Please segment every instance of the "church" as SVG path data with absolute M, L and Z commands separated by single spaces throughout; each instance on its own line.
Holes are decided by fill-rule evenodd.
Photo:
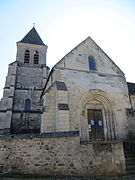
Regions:
M 47 47 L 42 40 L 34 27 L 33 27 L 23 39 L 17 43 L 17 51 L 16 60 L 9 65 L 8 73 L 6 79 L 2 100 L 0 102 L 0 144 L 6 144 L 4 151 L 0 148 L 0 152 L 2 172 L 17 172 L 30 174 L 34 173 L 46 175 L 54 174 L 55 175 L 80 176 L 87 177 L 104 175 L 125 174 L 127 170 L 125 151 L 123 145 L 123 141 L 126 142 L 130 138 L 134 139 L 135 131 L 135 84 L 127 82 L 124 73 L 94 41 L 91 37 L 88 37 L 74 48 L 67 54 L 51 69 L 47 66 L 46 59 Z M 3 155 L 5 151 L 9 153 L 8 146 L 12 147 L 12 151 L 7 165 Z M 18 150 L 16 155 L 12 155 L 18 148 L 23 146 L 22 150 Z M 13 165 L 12 158 L 14 158 L 15 162 L 18 166 Z M 22 165 L 18 160 L 21 154 Z M 27 158 L 28 152 L 31 158 Z M 32 144 L 27 146 L 23 144 Z

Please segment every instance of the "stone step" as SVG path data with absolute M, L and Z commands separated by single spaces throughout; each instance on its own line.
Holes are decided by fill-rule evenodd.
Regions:
M 125 157 L 135 157 L 135 154 L 131 153 L 127 153 L 129 154 L 125 153 Z
M 126 167 L 127 174 L 135 174 L 135 154 L 129 151 L 124 151 L 125 155 Z
M 127 172 L 127 174 L 135 174 L 135 169 L 128 169 Z
M 130 151 L 124 151 L 125 154 L 134 154 L 134 152 Z
M 125 157 L 135 157 L 135 154 L 131 153 L 127 153 L 129 154 L 125 153 Z
M 126 165 L 128 166 L 129 165 L 135 165 L 135 161 L 126 161 Z
M 135 171 L 135 165 L 131 164 L 129 165 L 127 165 L 126 168 L 127 170 L 134 169 Z
M 134 162 L 135 161 L 135 157 L 127 157 L 125 158 L 126 162 Z

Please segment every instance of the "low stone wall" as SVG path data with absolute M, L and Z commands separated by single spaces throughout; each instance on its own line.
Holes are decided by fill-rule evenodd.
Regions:
M 24 136 L 12 136 L 0 137 L 0 172 L 3 173 L 12 172 L 10 173 L 31 174 L 36 174 L 50 176 L 75 176 L 86 177 L 106 175 L 112 175 L 121 174 L 125 173 L 125 161 L 123 151 L 123 147 L 122 142 L 80 142 L 80 138 L 77 132 L 69 132 L 65 133 L 49 133 L 42 135 L 33 136 L 28 135 Z

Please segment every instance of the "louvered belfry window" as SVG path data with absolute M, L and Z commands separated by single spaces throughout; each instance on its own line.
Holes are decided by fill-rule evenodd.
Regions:
M 24 59 L 24 63 L 29 63 L 30 55 L 30 51 L 28 50 L 25 51 Z
M 34 54 L 34 64 L 39 64 L 39 55 L 38 51 L 35 51 Z

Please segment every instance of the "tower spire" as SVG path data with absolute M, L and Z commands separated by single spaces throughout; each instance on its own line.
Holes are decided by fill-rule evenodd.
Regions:
M 37 32 L 35 28 L 35 23 L 33 23 L 33 28 L 28 32 L 24 38 L 20 41 L 18 42 L 30 44 L 44 45 L 45 47 L 45 45 Z

